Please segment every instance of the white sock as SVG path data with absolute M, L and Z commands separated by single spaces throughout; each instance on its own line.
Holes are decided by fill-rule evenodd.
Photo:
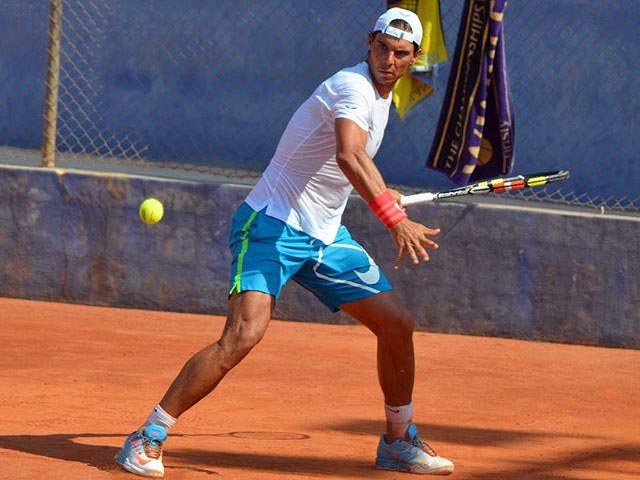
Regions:
M 177 419 L 168 414 L 158 403 L 152 411 L 145 422 L 143 426 L 146 426 L 150 424 L 157 424 L 163 426 L 167 431 L 173 427 L 177 421 Z
M 386 418 L 390 423 L 398 424 L 411 422 L 413 415 L 413 402 L 403 406 L 391 406 L 385 403 L 384 405 Z
M 385 403 L 385 413 L 388 424 L 387 427 L 387 439 L 400 438 L 404 438 L 405 436 L 413 416 L 413 404 L 411 403 L 401 406 L 391 406 Z

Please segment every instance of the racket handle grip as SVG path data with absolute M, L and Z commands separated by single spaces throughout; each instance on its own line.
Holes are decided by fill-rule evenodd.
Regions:
M 404 207 L 419 204 L 431 202 L 437 198 L 435 193 L 427 192 L 405 196 L 401 196 L 400 204 Z

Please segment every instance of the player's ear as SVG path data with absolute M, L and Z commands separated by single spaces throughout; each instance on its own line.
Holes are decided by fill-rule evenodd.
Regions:
M 416 49 L 410 62 L 411 65 L 415 64 L 418 60 L 422 54 L 422 52 L 421 48 L 417 48 L 419 49 Z
M 375 36 L 373 32 L 369 32 L 368 35 L 367 45 L 369 49 L 370 49 L 373 43 Z

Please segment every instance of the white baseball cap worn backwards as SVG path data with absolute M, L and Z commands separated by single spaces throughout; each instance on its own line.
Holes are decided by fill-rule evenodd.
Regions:
M 374 27 L 373 32 L 379 31 L 388 35 L 415 43 L 420 47 L 423 33 L 422 25 L 417 15 L 413 12 L 402 8 L 395 7 L 388 10 L 378 18 Z M 390 25 L 391 22 L 398 19 L 406 21 L 412 29 L 412 33 L 401 30 Z

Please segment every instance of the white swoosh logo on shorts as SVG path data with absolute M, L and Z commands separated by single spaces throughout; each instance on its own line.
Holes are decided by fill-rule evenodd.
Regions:
M 360 278 L 360 280 L 369 285 L 375 284 L 379 281 L 380 277 L 379 267 L 377 265 L 373 264 L 371 259 L 369 259 L 370 263 L 370 267 L 367 271 L 363 272 L 358 271 L 354 269 L 354 273 Z
M 368 261 L 370 266 L 368 270 L 363 272 L 354 269 L 354 273 L 359 277 L 361 281 L 368 285 L 372 285 L 377 283 L 380 279 L 380 272 L 379 268 L 371 257 L 364 249 L 356 247 L 352 245 L 344 244 L 334 244 L 333 247 L 338 247 L 352 249 L 360 251 L 366 255 Z
M 380 272 L 379 268 L 369 254 L 361 247 L 348 244 L 341 244 L 337 243 L 330 246 L 334 248 L 345 248 L 359 251 L 365 254 L 369 263 L 369 268 L 365 271 L 353 270 L 354 272 L 362 282 L 368 285 L 375 285 L 380 279 Z M 320 256 L 318 264 L 316 267 L 322 262 L 322 249 L 320 249 Z

